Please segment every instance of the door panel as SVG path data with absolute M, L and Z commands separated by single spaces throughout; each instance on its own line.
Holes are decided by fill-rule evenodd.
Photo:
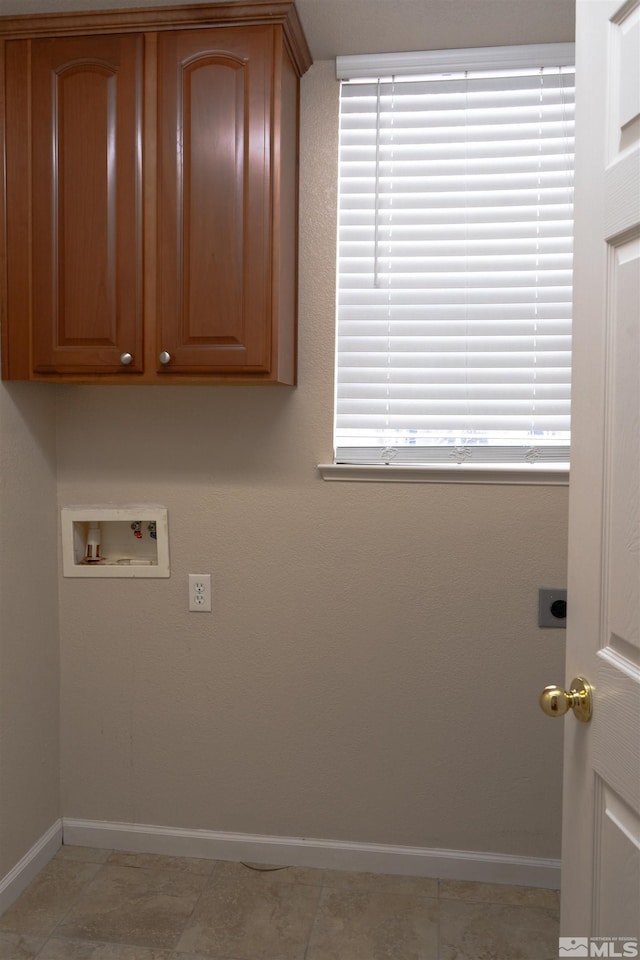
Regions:
M 160 372 L 269 371 L 271 347 L 268 334 L 271 307 L 270 272 L 271 244 L 270 144 L 273 37 L 270 28 L 179 32 L 159 36 L 159 129 L 158 214 L 159 245 L 158 350 L 170 353 L 170 363 L 157 365 Z
M 597 815 L 595 832 L 596 836 L 595 863 L 596 888 L 594 892 L 595 912 L 592 936 L 606 937 L 619 936 L 634 936 L 634 917 L 629 915 L 630 906 L 637 912 L 639 904 L 630 903 L 629 898 L 620 896 L 620 889 L 631 891 L 637 888 L 638 872 L 640 868 L 637 838 L 640 834 L 640 823 L 637 813 L 598 778 L 596 782 L 596 805 Z
M 130 372 L 142 370 L 142 313 L 141 132 L 143 39 L 134 35 L 36 40 L 32 46 L 32 92 L 33 128 L 32 169 L 33 213 L 33 361 L 36 372 L 122 372 L 121 353 L 130 353 L 133 359 L 126 368 Z
M 640 942 L 640 441 L 640 277 L 640 0 L 577 0 L 575 309 L 574 318 L 574 382 L 572 404 L 572 464 L 570 494 L 569 611 L 567 638 L 567 676 L 585 676 L 594 687 L 593 720 L 588 724 L 566 725 L 563 831 L 562 930 L 566 937 L 635 938 Z

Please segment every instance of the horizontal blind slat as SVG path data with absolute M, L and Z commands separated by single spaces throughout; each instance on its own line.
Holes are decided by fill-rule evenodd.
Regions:
M 424 446 L 421 456 L 449 457 L 451 443 L 491 449 L 508 458 L 529 457 L 532 444 L 554 459 L 558 444 L 567 444 L 569 427 L 572 267 L 573 70 L 546 68 L 539 70 L 486 71 L 482 74 L 343 84 L 341 98 L 336 440 L 337 455 L 379 457 L 382 445 L 401 458 Z

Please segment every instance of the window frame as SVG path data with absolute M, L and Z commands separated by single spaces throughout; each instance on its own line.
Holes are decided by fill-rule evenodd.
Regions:
M 336 59 L 336 75 L 338 80 L 387 76 L 402 76 L 515 67 L 574 66 L 576 46 L 572 43 L 548 44 L 419 52 L 341 57 Z M 521 483 L 539 485 L 567 485 L 569 477 L 569 461 L 537 463 L 468 463 L 348 463 L 335 462 L 319 464 L 320 475 L 327 480 L 355 480 L 417 482 Z

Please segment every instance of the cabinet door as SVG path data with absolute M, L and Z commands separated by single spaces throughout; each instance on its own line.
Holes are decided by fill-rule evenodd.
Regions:
M 158 104 L 158 357 L 162 351 L 171 355 L 167 363 L 156 362 L 160 372 L 225 373 L 269 373 L 271 352 L 271 162 L 271 110 L 274 35 L 271 27 L 242 27 L 168 33 L 159 35 Z
M 143 40 L 141 36 L 107 36 L 36 40 L 32 46 L 32 169 L 33 231 L 32 279 L 33 301 L 33 368 L 39 373 L 107 373 L 142 370 L 142 261 L 141 150 Z

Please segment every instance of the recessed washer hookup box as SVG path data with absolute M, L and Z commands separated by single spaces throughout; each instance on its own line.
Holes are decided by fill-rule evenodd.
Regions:
M 168 540 L 167 508 L 153 504 L 132 504 L 123 506 L 68 506 L 61 509 L 63 572 L 64 577 L 115 578 L 166 578 L 170 576 Z

